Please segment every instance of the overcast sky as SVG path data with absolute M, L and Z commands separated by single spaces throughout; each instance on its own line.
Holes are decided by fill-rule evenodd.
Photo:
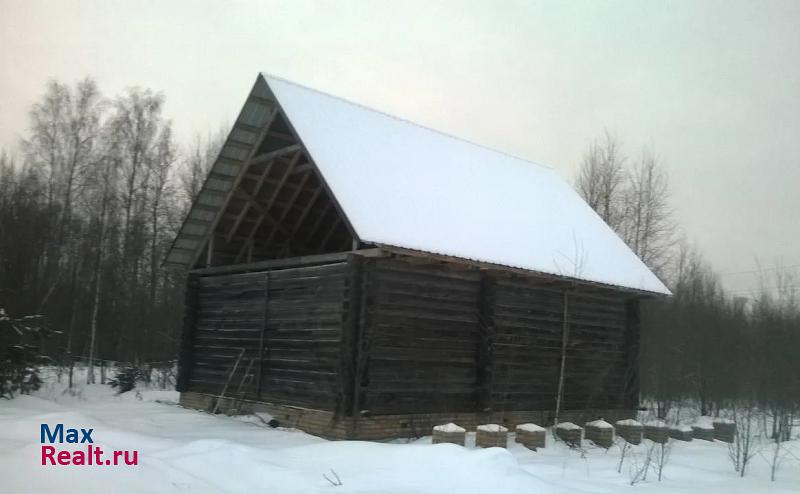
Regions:
M 266 71 L 555 168 L 571 182 L 585 147 L 607 128 L 616 133 L 632 158 L 646 145 L 655 149 L 669 171 L 676 214 L 686 236 L 697 244 L 720 272 L 727 287 L 745 295 L 754 285 L 753 271 L 757 258 L 763 265 L 800 265 L 800 1 L 759 1 L 483 2 L 344 2 L 64 1 L 0 0 L 0 146 L 12 150 L 27 126 L 27 108 L 41 93 L 48 77 L 71 83 L 89 74 L 97 79 L 104 93 L 110 96 L 133 84 L 153 88 L 167 95 L 166 111 L 182 143 L 234 120 L 258 72 Z

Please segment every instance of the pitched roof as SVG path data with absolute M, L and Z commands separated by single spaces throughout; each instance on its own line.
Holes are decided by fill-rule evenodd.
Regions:
M 484 147 L 288 81 L 263 74 L 259 79 L 264 81 L 332 193 L 360 242 L 409 249 L 668 295 L 669 290 L 583 200 L 552 168 Z

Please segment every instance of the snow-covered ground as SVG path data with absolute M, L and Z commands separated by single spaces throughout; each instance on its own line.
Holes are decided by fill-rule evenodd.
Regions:
M 788 443 L 789 451 L 774 482 L 769 481 L 769 467 L 764 457 L 756 456 L 745 479 L 739 478 L 730 464 L 726 443 L 698 441 L 673 443 L 661 483 L 652 471 L 646 480 L 630 486 L 633 467 L 641 463 L 649 441 L 629 452 L 621 473 L 617 472 L 620 448 L 599 449 L 586 442 L 583 451 L 571 450 L 548 435 L 548 447 L 533 453 L 509 440 L 509 448 L 474 449 L 474 434 L 469 434 L 467 448 L 448 444 L 431 445 L 430 436 L 410 443 L 383 443 L 352 441 L 328 441 L 294 430 L 271 429 L 254 417 L 227 418 L 177 407 L 177 393 L 166 391 L 136 391 L 117 396 L 109 386 L 95 385 L 83 388 L 77 395 L 66 394 L 52 384 L 33 396 L 22 396 L 10 401 L 0 401 L 0 492 L 173 493 L 257 492 L 262 493 L 428 493 L 467 493 L 508 492 L 545 493 L 587 492 L 598 493 L 664 492 L 699 493 L 800 492 L 800 445 L 797 440 Z M 139 466 L 41 466 L 40 424 L 44 423 L 94 429 L 93 440 L 104 449 L 138 450 Z M 340 479 L 342 485 L 336 487 L 322 475 Z M 85 445 L 69 445 L 74 449 L 85 449 Z

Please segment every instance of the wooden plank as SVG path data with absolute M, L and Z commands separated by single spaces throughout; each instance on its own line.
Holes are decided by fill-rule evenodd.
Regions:
M 248 161 L 249 166 L 256 165 L 267 162 L 276 158 L 298 152 L 302 152 L 302 146 L 298 144 L 294 144 L 256 156 Z
M 244 175 L 251 164 L 251 160 L 255 154 L 278 113 L 277 106 L 272 111 L 265 122 L 260 133 L 249 152 L 232 186 L 225 194 L 225 200 L 218 209 L 210 229 L 208 231 L 209 239 L 207 243 L 211 240 L 226 208 L 231 198 L 238 187 Z M 198 249 L 189 265 L 190 269 L 197 264 L 202 249 Z
M 181 392 L 188 391 L 188 387 L 190 379 L 193 360 L 192 357 L 192 348 L 195 335 L 196 320 L 198 305 L 197 301 L 198 287 L 198 276 L 189 274 L 187 281 L 184 305 L 184 316 L 179 357 L 178 374 L 176 381 L 176 390 Z
M 266 243 L 269 245 L 277 232 L 278 232 L 278 225 L 282 225 L 282 223 L 285 219 L 303 188 L 308 180 L 312 175 L 311 171 L 307 171 L 302 178 L 299 186 L 295 189 L 285 207 L 276 221 L 276 227 L 272 229 L 267 237 Z M 292 237 L 290 233 L 287 230 L 288 240 L 290 241 Z
M 230 243 L 238 228 L 250 209 L 251 205 L 256 204 L 254 197 L 257 196 L 264 182 L 272 167 L 274 160 L 267 163 L 259 177 L 253 190 L 253 193 L 249 195 L 248 200 L 243 207 L 241 211 L 236 218 L 227 235 L 226 242 Z
M 340 402 L 337 408 L 342 415 L 350 415 L 354 412 L 356 399 L 355 394 L 358 387 L 358 354 L 359 342 L 362 336 L 361 319 L 361 309 L 363 302 L 363 283 L 364 261 L 363 257 L 351 254 L 347 257 L 348 275 L 343 322 L 341 336 L 339 369 L 341 396 Z
M 348 255 L 354 253 L 366 257 L 381 256 L 386 254 L 380 249 L 371 248 L 373 249 L 364 249 L 353 252 L 342 252 L 303 256 L 285 259 L 276 259 L 232 266 L 218 266 L 213 268 L 192 270 L 191 272 L 203 277 L 220 274 L 230 274 L 263 271 L 282 268 L 298 267 L 342 261 L 346 260 Z
M 245 251 L 248 242 L 251 242 L 255 236 L 261 224 L 269 214 L 269 212 L 278 196 L 282 192 L 282 187 L 297 162 L 303 154 L 302 149 L 296 151 L 286 168 L 275 190 L 265 206 L 263 208 L 262 212 L 251 229 L 244 244 L 237 254 L 235 259 L 234 264 L 238 264 L 238 263 Z M 273 220 L 273 224 L 278 225 L 278 222 Z
M 494 297 L 494 280 L 484 273 L 481 278 L 477 309 L 479 326 L 478 354 L 476 358 L 476 369 L 477 393 L 476 402 L 478 411 L 491 411 L 493 407 L 492 399 L 494 386 L 494 371 L 493 366 L 494 358 L 493 354 L 495 335 L 494 310 L 492 302 Z
M 639 404 L 640 377 L 639 352 L 640 327 L 641 321 L 640 304 L 638 300 L 631 300 L 627 305 L 627 312 L 625 336 L 625 351 L 626 355 L 625 368 L 624 395 L 622 398 L 624 408 L 633 410 L 637 408 Z
M 259 398 L 261 397 L 263 370 L 264 371 L 265 348 L 266 342 L 266 335 L 269 317 L 269 299 L 270 275 L 268 271 L 265 275 L 265 285 L 263 295 L 264 300 L 263 307 L 263 321 L 260 333 L 259 344 L 258 370 L 256 394 Z

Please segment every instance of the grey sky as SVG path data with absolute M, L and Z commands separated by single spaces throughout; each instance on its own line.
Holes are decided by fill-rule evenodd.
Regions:
M 26 126 L 28 106 L 40 95 L 49 76 L 68 82 L 92 74 L 108 96 L 136 84 L 165 92 L 168 113 L 182 143 L 234 119 L 258 71 L 266 71 L 554 167 L 571 180 L 586 145 L 608 128 L 617 134 L 633 158 L 645 146 L 653 146 L 669 170 L 677 216 L 688 238 L 696 242 L 722 273 L 755 269 L 755 261 L 800 266 L 800 1 L 572 2 L 371 2 L 31 1 L 0 0 L 0 146 L 12 148 Z M 753 275 L 725 274 L 723 280 L 730 289 L 743 290 L 753 287 Z

